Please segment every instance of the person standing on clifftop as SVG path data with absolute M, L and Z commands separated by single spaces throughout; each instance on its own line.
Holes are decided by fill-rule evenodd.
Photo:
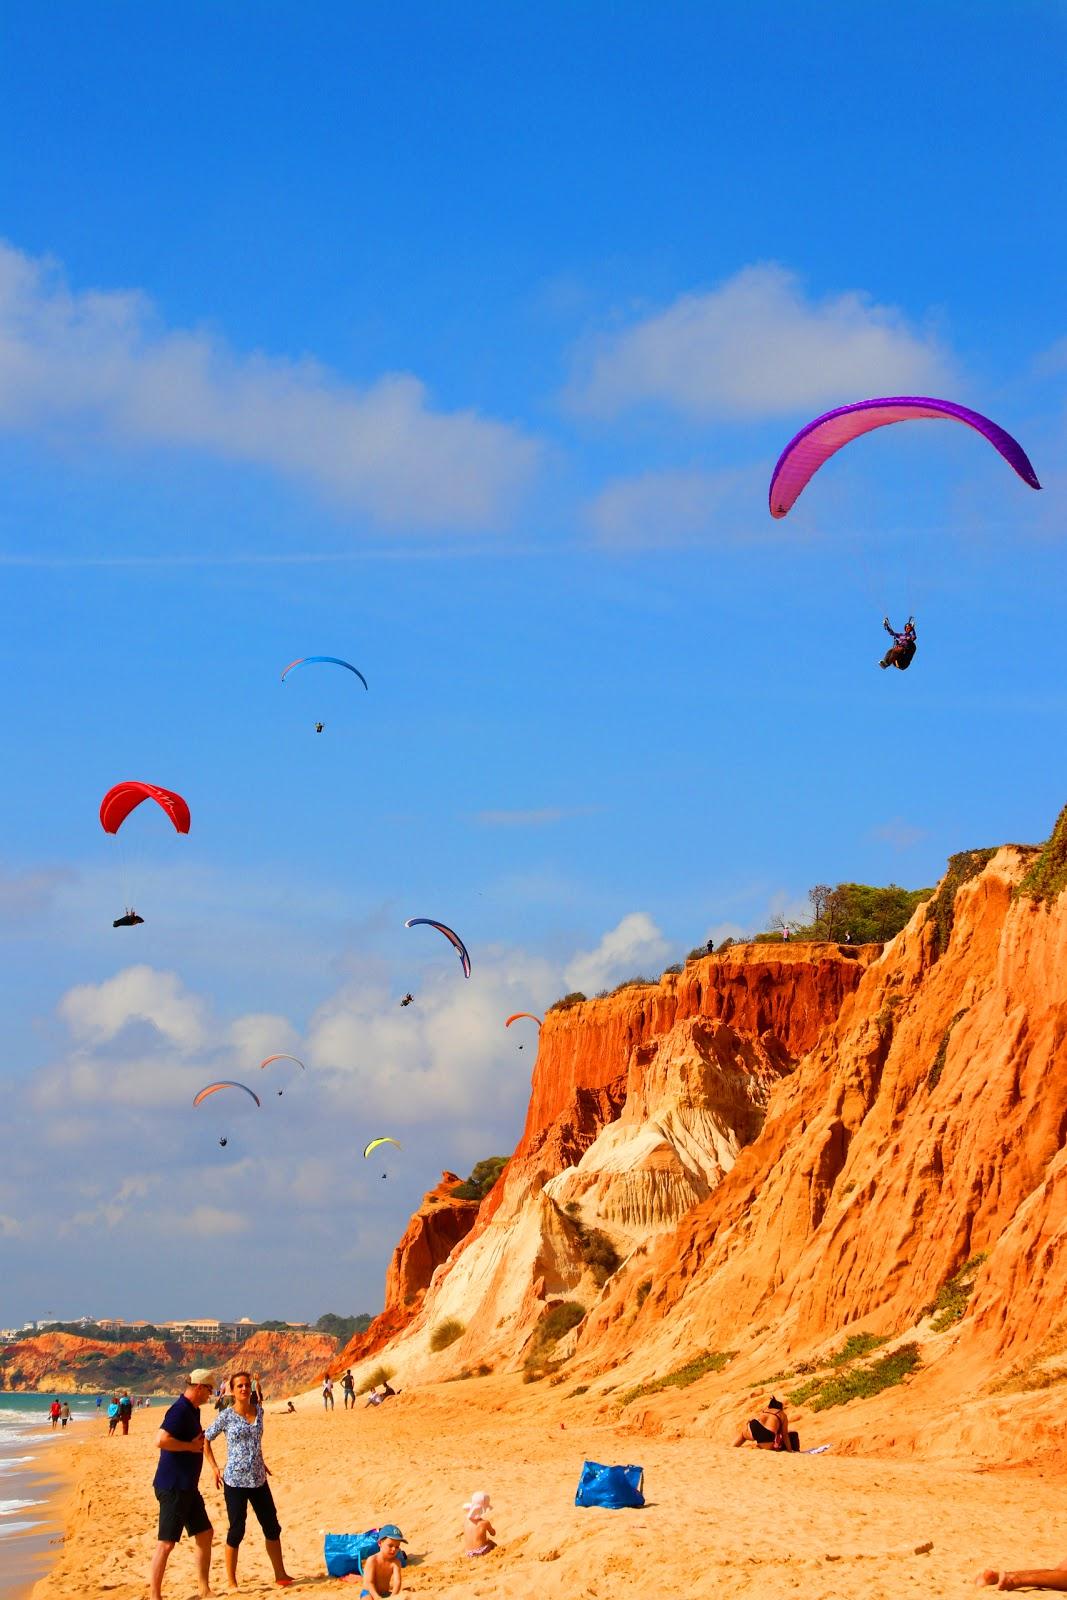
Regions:
M 213 1529 L 199 1486 L 204 1450 L 204 1437 L 199 1408 L 211 1398 L 212 1386 L 210 1370 L 197 1368 L 191 1372 L 183 1395 L 167 1410 L 156 1442 L 160 1455 L 153 1485 L 159 1506 L 158 1541 L 150 1572 L 150 1600 L 162 1600 L 162 1583 L 170 1554 L 185 1531 L 196 1543 L 198 1595 L 210 1596 L 210 1563 Z

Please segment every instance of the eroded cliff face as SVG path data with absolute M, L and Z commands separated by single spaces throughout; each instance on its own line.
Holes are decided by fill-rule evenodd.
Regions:
M 752 946 L 689 964 L 683 973 L 548 1015 L 541 1033 L 529 1112 L 521 1143 L 468 1233 L 434 1269 L 403 1330 L 393 1294 L 383 1318 L 345 1352 L 344 1361 L 365 1362 L 384 1348 L 407 1382 L 478 1363 L 518 1366 L 548 1303 L 566 1298 L 591 1306 L 601 1295 L 605 1239 L 619 1257 L 676 1223 L 707 1197 L 762 1126 L 770 1091 L 831 1021 L 881 947 L 840 950 L 835 946 Z M 464 1337 L 435 1355 L 430 1347 L 434 1328 L 447 1319 L 465 1327 Z
M 463 1181 L 455 1173 L 444 1171 L 438 1184 L 424 1195 L 422 1202 L 393 1253 L 387 1273 L 383 1312 L 349 1343 L 330 1368 L 335 1374 L 366 1360 L 400 1334 L 416 1314 L 437 1267 L 446 1261 L 457 1244 L 469 1233 L 479 1214 L 479 1202 L 455 1198 L 451 1192 Z
M 673 1425 L 726 1437 L 749 1411 L 751 1390 L 771 1373 L 788 1394 L 856 1333 L 883 1340 L 883 1354 L 914 1344 L 917 1364 L 906 1382 L 828 1415 L 837 1449 L 888 1449 L 998 1461 L 1040 1461 L 1061 1450 L 1059 1411 L 1042 1391 L 1067 1377 L 1067 892 L 1043 901 L 1018 892 L 1036 851 L 1011 845 L 954 864 L 939 893 L 889 945 L 848 952 L 820 946 L 744 947 L 688 965 L 684 974 L 546 1017 L 523 1140 L 467 1236 L 434 1271 L 416 1315 L 389 1343 L 387 1361 L 411 1383 L 482 1363 L 519 1366 L 548 1304 L 566 1298 L 586 1308 L 585 1320 L 553 1352 L 589 1390 L 582 1404 L 647 1430 Z M 631 1399 L 631 1390 L 714 1352 L 697 1385 Z M 596 1228 L 623 1259 L 605 1283 L 589 1265 L 588 1240 Z M 436 1356 L 428 1348 L 434 1326 L 447 1317 L 465 1325 L 465 1336 Z M 931 1317 L 932 1304 L 964 1267 L 968 1284 L 947 1316 Z M 809 1439 L 813 1419 L 797 1401 L 794 1411 Z

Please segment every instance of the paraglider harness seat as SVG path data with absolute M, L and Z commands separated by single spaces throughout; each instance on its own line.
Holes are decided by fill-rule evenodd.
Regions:
M 891 626 L 887 616 L 883 620 L 883 626 L 895 641 L 879 664 L 883 669 L 894 666 L 903 671 L 908 668 L 916 652 L 916 632 L 913 618 L 909 617 L 904 631 L 898 634 Z

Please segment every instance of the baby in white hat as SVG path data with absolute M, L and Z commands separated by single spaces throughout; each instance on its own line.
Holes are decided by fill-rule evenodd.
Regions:
M 469 1557 L 484 1556 L 496 1547 L 494 1541 L 495 1530 L 489 1520 L 490 1496 L 486 1491 L 479 1491 L 473 1494 L 469 1502 L 465 1503 L 463 1508 L 467 1514 L 464 1525 L 464 1554 Z

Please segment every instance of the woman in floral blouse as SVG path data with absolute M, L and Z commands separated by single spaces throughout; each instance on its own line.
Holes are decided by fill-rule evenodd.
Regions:
M 248 1504 L 252 1505 L 261 1526 L 277 1585 L 288 1588 L 294 1581 L 285 1570 L 280 1537 L 281 1529 L 268 1479 L 270 1474 L 262 1455 L 262 1440 L 264 1413 L 259 1381 L 246 1372 L 237 1372 L 229 1379 L 234 1403 L 219 1412 L 206 1431 L 204 1451 L 215 1477 L 216 1487 L 223 1487 L 229 1522 L 225 1551 L 226 1574 L 230 1588 L 236 1588 L 238 1552 L 246 1527 Z M 227 1442 L 226 1464 L 220 1473 L 209 1442 L 224 1432 Z

